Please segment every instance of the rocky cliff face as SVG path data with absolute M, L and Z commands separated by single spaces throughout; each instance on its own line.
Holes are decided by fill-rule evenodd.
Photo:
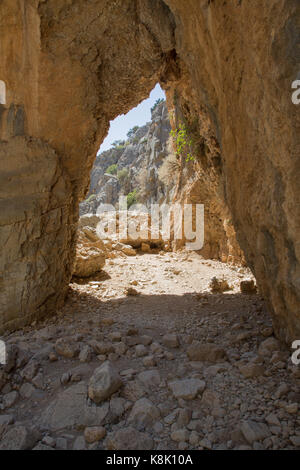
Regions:
M 117 207 L 120 195 L 125 196 L 134 192 L 136 201 L 150 208 L 152 203 L 159 204 L 172 202 L 176 184 L 176 176 L 172 170 L 171 164 L 176 158 L 172 149 L 170 135 L 171 127 L 166 102 L 160 102 L 153 111 L 151 121 L 144 126 L 135 128 L 129 139 L 109 150 L 97 155 L 91 174 L 90 188 L 86 200 L 80 204 L 80 215 L 88 213 L 95 213 L 100 204 L 109 204 Z
M 204 247 L 200 251 L 201 255 L 207 258 L 219 259 L 225 262 L 240 263 L 245 263 L 243 254 L 236 240 L 236 235 L 230 217 L 229 210 L 216 194 L 214 185 L 206 176 L 201 165 L 201 150 L 194 148 L 192 160 L 188 161 L 176 154 L 177 146 L 176 138 L 171 137 L 172 126 L 176 136 L 176 123 L 179 119 L 180 110 L 173 108 L 170 114 L 165 102 L 157 105 L 153 111 L 151 122 L 142 127 L 136 127 L 127 141 L 121 142 L 113 148 L 100 154 L 96 158 L 91 174 L 90 188 L 86 200 L 80 204 L 80 215 L 89 214 L 96 214 L 99 205 L 108 204 L 117 209 L 119 197 L 134 193 L 136 202 L 144 205 L 149 209 L 152 204 L 203 204 L 205 208 L 205 224 Z M 172 241 L 173 248 L 181 248 L 185 243 L 185 239 Z M 176 113 L 177 119 L 172 118 Z M 172 122 L 171 128 L 170 115 Z
M 299 109 L 291 101 L 291 85 L 299 76 L 299 28 L 300 6 L 298 0 L 260 0 L 224 2 L 203 0 L 90 0 L 3 0 L 0 4 L 0 76 L 6 85 L 6 101 L 0 109 L 0 152 L 6 167 L 1 166 L 0 233 L 2 251 L 0 260 L 1 330 L 15 327 L 54 310 L 63 301 L 72 270 L 79 203 L 88 192 L 89 176 L 99 144 L 106 135 L 110 120 L 134 107 L 146 97 L 158 81 L 165 90 L 171 106 L 175 106 L 200 138 L 198 155 L 199 165 L 219 201 L 228 208 L 241 247 L 272 313 L 276 334 L 285 341 L 300 336 L 299 304 L 300 252 L 299 237 L 300 221 L 299 192 Z M 49 287 L 40 280 L 47 279 Z

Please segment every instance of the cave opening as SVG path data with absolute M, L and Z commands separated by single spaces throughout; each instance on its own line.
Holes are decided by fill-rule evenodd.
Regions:
M 167 96 L 158 83 L 148 98 L 135 108 L 111 122 L 108 134 L 101 145 L 91 172 L 90 185 L 86 197 L 79 205 L 79 215 L 77 251 L 71 287 L 83 289 L 88 296 L 91 292 L 108 303 L 137 296 L 142 299 L 157 297 L 156 301 L 165 295 L 180 303 L 185 294 L 192 299 L 196 298 L 205 305 L 207 300 L 233 302 L 233 311 L 239 305 L 249 302 L 250 308 L 259 304 L 259 309 L 265 312 L 265 308 L 258 295 L 255 278 L 247 266 L 243 255 L 235 238 L 235 233 L 227 212 L 222 213 L 220 208 L 216 209 L 212 191 L 199 192 L 199 185 L 206 176 L 199 169 L 198 164 L 202 156 L 196 153 L 191 156 L 191 152 L 203 152 L 203 144 L 200 149 L 189 143 L 190 136 L 186 130 L 188 121 L 183 121 L 183 113 L 178 105 L 177 89 Z M 148 271 L 150 266 L 156 270 L 148 280 L 150 289 L 144 287 L 143 270 Z M 190 229 L 185 232 L 185 217 L 190 206 Z M 189 242 L 203 240 L 200 247 L 189 249 Z M 116 287 L 114 276 L 122 279 L 121 286 Z M 162 267 L 164 256 L 171 269 Z M 200 224 L 197 218 L 200 206 L 202 218 Z M 186 268 L 193 265 L 195 269 L 193 274 Z M 159 286 L 155 293 L 150 290 L 154 285 Z M 135 269 L 139 274 L 132 278 L 132 273 Z M 198 130 L 196 126 L 193 130 L 193 139 Z M 185 100 L 183 108 L 190 110 Z M 186 237 L 188 232 L 192 233 L 191 238 Z M 164 222 L 167 235 L 163 232 Z M 153 205 L 159 212 L 153 211 Z M 153 222 L 154 214 L 157 219 Z

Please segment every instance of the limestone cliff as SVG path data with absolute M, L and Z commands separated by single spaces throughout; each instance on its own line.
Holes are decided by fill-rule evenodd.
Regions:
M 134 193 L 134 200 L 145 205 L 149 208 L 152 203 L 160 204 L 165 203 L 170 203 L 173 199 L 176 183 L 176 176 L 172 170 L 172 164 L 176 159 L 173 150 L 170 146 L 170 134 L 171 128 L 166 102 L 161 102 L 153 109 L 151 121 L 142 127 L 135 127 L 127 141 L 119 142 L 112 148 L 97 155 L 91 174 L 90 188 L 86 200 L 80 204 L 80 215 L 88 213 L 96 213 L 97 207 L 101 204 L 110 204 L 117 208 L 119 197 Z

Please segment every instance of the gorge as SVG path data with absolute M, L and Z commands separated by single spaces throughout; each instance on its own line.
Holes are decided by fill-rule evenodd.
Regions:
M 273 389 L 268 381 L 262 388 L 263 409 L 269 409 L 268 397 L 283 379 L 289 389 L 277 398 L 284 423 L 280 432 L 267 430 L 265 426 L 280 427 L 268 416 L 274 412 L 272 406 L 259 427 L 250 423 L 252 410 L 241 412 L 248 423 L 243 429 L 240 445 L 279 447 L 299 446 L 297 371 L 289 371 L 287 351 L 300 336 L 300 172 L 299 105 L 294 102 L 292 84 L 300 79 L 300 4 L 297 0 L 91 0 L 1 0 L 0 5 L 0 259 L 0 334 L 10 341 L 11 368 L 0 372 L 0 384 L 9 400 L 19 395 L 20 377 L 10 386 L 7 374 L 14 374 L 15 367 L 25 367 L 26 360 L 13 349 L 19 335 L 39 335 L 37 325 L 49 325 L 43 341 L 62 340 L 58 334 L 61 311 L 71 318 L 72 303 L 100 328 L 100 340 L 106 342 L 106 333 L 102 321 L 116 305 L 115 315 L 121 320 L 122 303 L 115 299 L 105 306 L 91 298 L 92 286 L 74 282 L 79 215 L 90 192 L 90 177 L 98 149 L 108 132 L 110 121 L 139 104 L 159 82 L 166 94 L 166 105 L 161 103 L 153 114 L 161 129 L 168 128 L 155 153 L 139 140 L 140 167 L 145 172 L 144 201 L 165 200 L 181 203 L 205 203 L 205 245 L 202 253 L 186 255 L 180 242 L 162 253 L 135 256 L 136 268 L 142 280 L 145 267 L 148 282 L 158 282 L 153 272 L 165 272 L 160 259 L 166 256 L 166 266 L 177 258 L 185 274 L 177 286 L 175 273 L 172 284 L 164 286 L 167 313 L 174 304 L 174 315 L 165 320 L 165 334 L 177 335 L 176 328 L 184 337 L 166 340 L 165 348 L 182 347 L 175 355 L 188 354 L 189 362 L 201 362 L 200 357 L 214 357 L 215 364 L 225 356 L 210 347 L 204 353 L 197 342 L 213 341 L 226 330 L 223 349 L 229 348 L 231 361 L 248 360 L 266 337 L 262 355 L 277 364 Z M 143 337 L 148 336 L 134 304 L 155 317 L 161 289 L 154 284 L 150 302 L 129 290 L 135 287 L 123 285 L 134 268 L 132 258 L 119 255 L 109 260 L 107 276 L 113 279 L 116 271 L 122 282 L 119 287 L 112 281 L 103 292 L 103 299 L 110 291 L 123 292 L 132 309 L 128 323 L 138 322 Z M 192 144 L 191 159 L 180 153 L 173 160 L 177 171 L 162 185 L 156 160 L 178 150 L 166 137 L 172 129 L 175 142 L 181 129 Z M 215 297 L 207 294 L 209 280 L 223 273 L 233 285 L 233 296 L 220 292 Z M 166 358 L 172 356 L 156 345 L 160 333 L 157 325 L 149 345 L 145 339 L 134 345 L 127 339 L 126 348 L 143 346 Z M 246 300 L 232 276 L 256 280 L 258 293 Z M 81 398 L 87 393 L 80 381 L 74 393 L 80 403 L 83 428 L 93 421 Z M 128 432 L 136 448 L 151 446 L 142 426 Z M 94 345 L 93 354 L 123 358 L 123 346 L 103 348 Z M 43 422 L 57 431 L 62 404 L 56 402 L 52 421 L 51 406 Z M 136 402 L 144 397 L 126 390 L 121 412 L 113 414 L 112 422 L 127 413 L 125 401 Z M 260 359 L 255 359 L 247 373 L 254 374 L 258 384 L 269 376 L 262 372 Z M 188 443 L 194 429 L 178 434 L 183 422 L 192 420 L 184 416 L 172 442 Z M 243 338 L 229 340 L 231 328 L 244 322 L 250 329 L 243 329 Z M 68 359 L 78 356 L 80 350 L 58 344 L 55 351 L 63 351 Z M 181 313 L 190 309 L 198 326 L 180 323 Z M 120 432 L 109 439 L 106 448 L 116 448 L 125 444 Z M 217 420 L 224 418 L 221 405 L 208 394 L 205 399 L 213 403 Z M 213 440 L 204 441 L 212 426 L 208 416 L 201 448 L 213 447 Z M 192 386 L 202 395 L 202 380 L 193 369 Z M 100 186 L 110 184 L 113 199 L 114 179 L 103 174 Z M 154 142 L 156 129 L 152 122 L 146 130 L 150 141 Z M 134 174 L 124 191 L 125 196 L 133 192 Z M 235 369 L 228 379 L 237 395 Z M 93 334 L 91 330 L 76 333 L 69 324 L 70 336 Z M 197 351 L 188 352 L 191 330 Z M 139 347 L 134 358 L 152 356 Z M 199 299 L 203 309 L 203 320 L 196 319 Z M 28 381 L 35 379 L 39 368 L 33 365 Z M 25 447 L 30 447 L 27 434 L 19 429 Z M 135 410 L 128 423 L 139 421 L 139 410 Z M 109 417 L 109 411 L 97 406 L 94 411 Z M 209 323 L 210 314 L 218 316 L 217 326 Z M 222 311 L 229 296 L 234 305 Z M 151 404 L 143 402 L 142 406 L 152 415 Z M 93 231 L 86 230 L 89 242 L 93 244 Z M 117 342 L 132 328 L 127 324 Z M 107 364 L 101 373 L 114 375 Z M 103 305 L 101 322 L 95 317 Z M 242 383 L 243 397 L 247 399 L 246 385 Z M 74 422 L 81 419 L 72 408 Z M 283 396 L 290 396 L 283 405 L 280 400 Z M 135 151 L 130 142 L 126 152 Z M 94 313 L 89 311 L 89 303 L 95 306 Z M 124 149 L 116 149 L 122 159 Z M 177 263 L 172 269 L 181 272 Z M 177 384 L 171 389 L 176 396 Z M 67 416 L 64 429 L 70 425 Z M 197 413 L 196 406 L 188 414 Z M 216 438 L 220 446 L 224 439 Z

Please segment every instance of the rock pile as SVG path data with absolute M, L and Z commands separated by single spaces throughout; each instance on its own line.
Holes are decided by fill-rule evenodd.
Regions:
M 117 258 L 107 264 L 109 296 L 99 282 L 73 283 L 66 305 L 56 318 L 49 318 L 29 329 L 6 336 L 7 364 L 0 368 L 0 449 L 34 449 L 38 450 L 69 449 L 155 450 L 252 449 L 300 449 L 299 391 L 300 379 L 299 367 L 292 364 L 289 350 L 275 338 L 269 317 L 258 294 L 245 295 L 240 292 L 240 281 L 249 279 L 249 274 L 213 261 L 208 264 L 193 253 L 165 253 L 124 259 Z M 227 279 L 234 289 L 228 293 L 211 293 L 207 288 L 212 277 Z M 138 291 L 144 295 L 126 296 L 124 289 L 135 277 Z M 178 281 L 185 270 L 189 270 L 189 276 Z M 199 298 L 194 292 L 207 292 Z
M 125 233 L 121 234 L 121 220 L 122 216 L 119 212 L 113 213 L 108 212 L 99 216 L 91 215 L 85 215 L 80 218 L 78 229 L 78 236 L 76 250 L 76 257 L 73 275 L 79 278 L 86 278 L 91 276 L 102 270 L 105 264 L 105 260 L 119 257 L 136 256 L 138 249 L 143 253 L 158 253 L 159 251 L 167 249 L 167 245 L 162 238 L 161 232 L 158 233 L 158 237 L 154 238 L 151 231 L 151 216 L 147 213 L 128 213 L 126 225 L 128 228 Z M 115 223 L 115 229 L 110 231 L 109 230 Z

